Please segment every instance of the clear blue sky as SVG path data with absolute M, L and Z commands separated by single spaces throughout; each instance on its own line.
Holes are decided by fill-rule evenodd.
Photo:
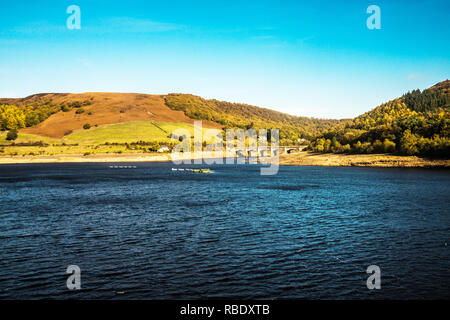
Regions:
M 0 97 L 21 97 L 40 92 L 80 92 L 95 91 L 163 94 L 171 92 L 193 93 L 205 97 L 252 104 L 298 115 L 339 118 L 356 116 L 411 89 L 428 87 L 450 77 L 450 1 L 377 1 L 263 1 L 208 0 L 204 1 L 177 0 L 165 1 L 104 1 L 82 0 L 58 1 L 0 1 Z M 366 26 L 367 6 L 377 4 L 381 10 L 381 30 L 369 30 Z M 67 7 L 74 4 L 81 8 L 81 30 L 66 29 Z

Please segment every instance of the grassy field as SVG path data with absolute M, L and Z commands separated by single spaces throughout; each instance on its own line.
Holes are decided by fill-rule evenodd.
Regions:
M 141 141 L 155 141 L 161 144 L 173 142 L 169 137 L 174 130 L 179 129 L 185 129 L 189 131 L 192 136 L 194 133 L 194 128 L 192 124 L 184 123 L 177 123 L 146 121 L 134 121 L 122 123 L 98 126 L 86 130 L 84 129 L 77 130 L 61 139 L 52 138 L 26 133 L 19 133 L 18 139 L 15 140 L 15 144 L 26 143 L 43 142 L 49 146 L 12 146 L 10 141 L 6 141 L 6 132 L 0 132 L 0 148 L 0 156 L 48 155 L 69 154 L 87 154 L 85 155 L 104 153 L 142 153 L 142 150 L 130 150 L 123 144 Z M 120 144 L 122 145 L 111 145 L 112 143 Z
M 167 138 L 168 134 L 149 121 L 143 121 L 135 122 L 129 122 L 117 124 L 105 125 L 97 127 L 94 127 L 88 130 L 82 129 L 78 130 L 62 139 L 65 143 L 77 143 L 85 145 L 95 145 L 107 143 L 124 143 L 143 140 L 145 141 L 164 138 Z M 189 125 L 187 124 L 181 124 L 184 125 Z
M 78 130 L 62 139 L 66 143 L 77 143 L 85 145 L 95 145 L 107 143 L 127 143 L 139 141 L 147 141 L 151 140 L 164 142 L 170 140 L 170 136 L 175 129 L 184 129 L 189 131 L 192 137 L 194 133 L 194 127 L 192 124 L 182 123 L 157 122 L 145 121 L 134 121 L 123 123 L 99 126 L 86 130 L 82 129 Z M 204 128 L 203 131 L 208 130 Z

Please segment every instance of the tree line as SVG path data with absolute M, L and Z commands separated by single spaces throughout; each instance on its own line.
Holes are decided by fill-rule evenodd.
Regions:
M 415 155 L 450 158 L 450 96 L 439 91 L 429 89 L 423 91 L 415 90 L 404 95 L 400 98 L 390 101 L 354 119 L 340 124 L 318 136 L 310 144 L 308 149 L 315 152 L 350 153 L 395 153 L 407 155 Z
M 170 94 L 165 97 L 165 104 L 172 109 L 182 111 L 189 117 L 193 119 L 213 121 L 223 125 L 224 130 L 234 128 L 248 129 L 252 128 L 256 130 L 263 129 L 280 129 L 280 145 L 297 144 L 300 139 L 304 139 L 309 140 L 328 129 L 341 122 L 341 120 L 318 119 L 305 117 L 299 117 L 290 115 L 272 110 L 240 103 L 233 103 L 211 99 L 211 100 L 204 99 L 200 97 L 188 94 Z
M 30 104 L 17 106 L 15 105 L 10 105 L 6 104 L 0 105 L 0 131 L 11 130 L 15 130 L 36 125 L 45 120 L 53 114 L 60 111 L 67 112 L 75 108 L 79 110 L 76 111 L 82 110 L 82 106 L 90 105 L 92 103 L 90 100 L 82 101 L 76 101 L 57 104 L 50 99 L 42 101 L 39 100 Z

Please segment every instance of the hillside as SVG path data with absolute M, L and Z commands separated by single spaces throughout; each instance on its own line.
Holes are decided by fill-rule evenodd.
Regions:
M 279 128 L 281 142 L 287 144 L 297 143 L 300 138 L 309 139 L 340 122 L 336 120 L 327 120 L 298 117 L 271 110 L 248 105 L 214 100 L 206 100 L 200 97 L 187 94 L 154 95 L 127 93 L 85 93 L 81 94 L 59 93 L 42 93 L 19 99 L 0 99 L 0 130 L 20 129 L 20 133 L 60 139 L 73 133 L 87 125 L 94 127 L 136 121 L 149 121 L 149 125 L 159 122 L 192 124 L 195 119 L 203 120 L 203 127 L 214 128 Z
M 165 97 L 166 105 L 173 109 L 183 111 L 189 118 L 213 121 L 222 125 L 226 128 L 244 128 L 265 129 L 276 128 L 280 129 L 280 140 L 282 144 L 296 143 L 301 138 L 308 140 L 337 124 L 342 122 L 341 120 L 321 119 L 294 116 L 269 109 L 240 103 L 232 103 L 213 99 L 207 100 L 197 96 L 186 94 L 170 94 Z
M 59 144 L 67 152 L 65 144 L 93 146 L 89 151 L 99 145 L 123 144 L 121 149 L 108 147 L 109 151 L 116 150 L 123 151 L 140 149 L 136 147 L 130 147 L 131 143 L 139 142 L 141 147 L 147 151 L 156 149 L 159 143 L 170 146 L 177 142 L 167 139 L 174 128 L 183 128 L 192 131 L 192 125 L 195 119 L 202 119 L 204 127 L 223 129 L 229 128 L 280 129 L 280 144 L 285 145 L 297 143 L 302 139 L 311 140 L 308 150 L 324 153 L 387 153 L 450 158 L 450 80 L 445 80 L 425 90 L 413 90 L 396 99 L 383 104 L 351 120 L 327 120 L 294 116 L 268 109 L 245 104 L 206 99 L 188 94 L 151 95 L 128 93 L 87 93 L 79 94 L 57 93 L 39 94 L 20 99 L 0 99 L 0 138 L 4 141 L 2 145 L 8 145 L 6 131 L 16 129 L 20 129 L 16 142 L 22 144 L 33 143 Z M 151 147 L 147 146 L 150 141 L 156 144 Z
M 309 146 L 309 150 L 317 152 L 348 153 L 395 153 L 407 155 L 415 155 L 450 158 L 450 81 L 446 80 L 437 84 L 430 88 L 422 91 L 416 90 L 409 92 L 398 98 L 381 105 L 370 111 L 351 120 L 342 123 L 315 138 Z
M 94 93 L 72 94 L 51 93 L 47 94 L 39 94 L 20 99 L 0 99 L 0 114 L 0 122 L 1 130 L 7 130 L 15 128 L 24 128 L 19 132 L 55 138 L 61 138 L 77 130 L 82 129 L 85 124 L 96 126 L 146 120 L 149 121 L 181 123 L 192 124 L 194 120 L 186 116 L 183 112 L 170 109 L 165 104 L 164 97 L 160 95 L 154 95 L 127 93 Z M 206 121 L 202 124 L 206 127 L 221 128 L 217 123 Z

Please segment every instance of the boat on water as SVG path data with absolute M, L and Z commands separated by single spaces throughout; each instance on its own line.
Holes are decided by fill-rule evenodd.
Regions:
M 186 171 L 198 173 L 210 173 L 212 172 L 211 169 L 207 168 L 203 169 L 189 169 L 185 168 L 187 169 L 181 168 L 173 168 L 170 170 L 175 171 Z
M 206 169 L 192 169 L 192 172 L 201 173 L 211 173 L 211 170 L 208 168 L 204 168 Z

